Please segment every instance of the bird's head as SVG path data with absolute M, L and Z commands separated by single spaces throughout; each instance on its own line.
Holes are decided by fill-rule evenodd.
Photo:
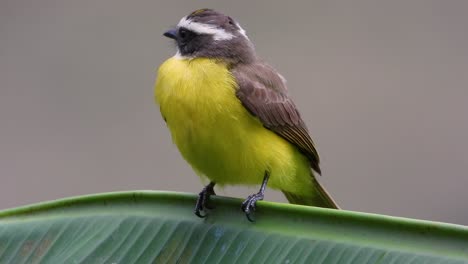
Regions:
M 253 46 L 246 34 L 245 30 L 233 18 L 211 9 L 199 9 L 182 18 L 175 28 L 165 32 L 163 35 L 176 41 L 177 49 L 177 54 L 184 58 L 197 58 L 201 57 L 221 59 L 226 60 L 231 63 L 249 62 L 255 58 L 255 54 Z

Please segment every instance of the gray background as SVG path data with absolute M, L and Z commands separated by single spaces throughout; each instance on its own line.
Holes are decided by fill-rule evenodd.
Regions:
M 173 44 L 161 36 L 164 30 L 176 24 L 181 17 L 198 8 L 212 6 L 238 19 L 256 45 L 258 53 L 278 69 L 288 80 L 291 95 L 297 103 L 321 153 L 324 175 L 321 179 L 342 207 L 351 210 L 468 224 L 467 200 L 468 113 L 468 1 L 342 1 L 320 0 L 297 3 L 282 1 L 205 1 L 201 3 L 177 1 L 136 0 L 65 1 L 1 0 L 0 8 L 0 209 L 74 195 L 121 190 L 147 189 L 198 192 L 203 185 L 179 155 L 153 101 L 153 85 L 157 66 L 174 53 Z M 223 190 L 220 194 L 242 197 L 256 190 L 236 187 Z M 267 200 L 284 201 L 280 193 L 268 191 Z

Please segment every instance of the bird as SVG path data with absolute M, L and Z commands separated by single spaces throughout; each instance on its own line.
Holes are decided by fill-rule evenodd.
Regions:
M 254 45 L 238 22 L 231 17 L 213 9 L 206 8 L 196 10 L 181 19 L 175 27 L 167 31 L 162 35 L 173 40 L 176 48 L 176 54 L 162 63 L 158 70 L 154 89 L 155 101 L 170 132 L 173 142 L 178 148 L 182 156 L 202 179 L 209 183 L 199 193 L 194 213 L 202 218 L 208 215 L 208 211 L 214 207 L 209 204 L 210 196 L 215 195 L 214 187 L 232 185 L 260 186 L 259 191 L 247 197 L 240 207 L 249 221 L 255 221 L 254 212 L 257 208 L 257 202 L 264 199 L 266 186 L 281 191 L 290 203 L 311 206 L 339 209 L 337 204 L 316 178 L 321 173 L 319 156 L 308 130 L 295 104 L 289 95 L 285 78 L 267 63 L 257 56 Z

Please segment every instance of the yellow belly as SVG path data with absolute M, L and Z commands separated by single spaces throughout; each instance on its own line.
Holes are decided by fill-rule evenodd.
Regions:
M 172 138 L 183 156 L 200 176 L 204 176 L 220 185 L 229 184 L 261 184 L 264 174 L 267 169 L 270 173 L 269 187 L 286 190 L 292 187 L 296 192 L 310 184 L 310 169 L 307 159 L 291 144 L 263 126 L 259 120 L 251 115 L 242 105 L 235 94 L 237 88 L 234 78 L 224 64 L 216 61 L 203 58 L 189 60 L 173 57 L 163 63 L 159 69 L 155 89 L 156 100 L 171 132 Z

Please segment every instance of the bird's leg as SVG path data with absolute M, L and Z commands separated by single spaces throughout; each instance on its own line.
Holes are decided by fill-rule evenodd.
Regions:
M 263 181 L 260 189 L 258 193 L 253 194 L 247 197 L 247 198 L 242 204 L 241 209 L 245 212 L 246 216 L 249 221 L 254 222 L 254 219 L 252 218 L 252 214 L 256 209 L 256 202 L 259 200 L 263 200 L 264 198 L 264 194 L 268 180 L 269 180 L 269 172 L 265 170 L 265 173 Z
M 206 214 L 203 214 L 200 212 L 205 211 L 205 208 L 210 209 L 214 208 L 207 205 L 208 200 L 211 195 L 216 195 L 214 190 L 215 182 L 211 182 L 206 186 L 205 186 L 201 192 L 199 194 L 194 212 L 198 217 L 202 218 L 206 217 Z

